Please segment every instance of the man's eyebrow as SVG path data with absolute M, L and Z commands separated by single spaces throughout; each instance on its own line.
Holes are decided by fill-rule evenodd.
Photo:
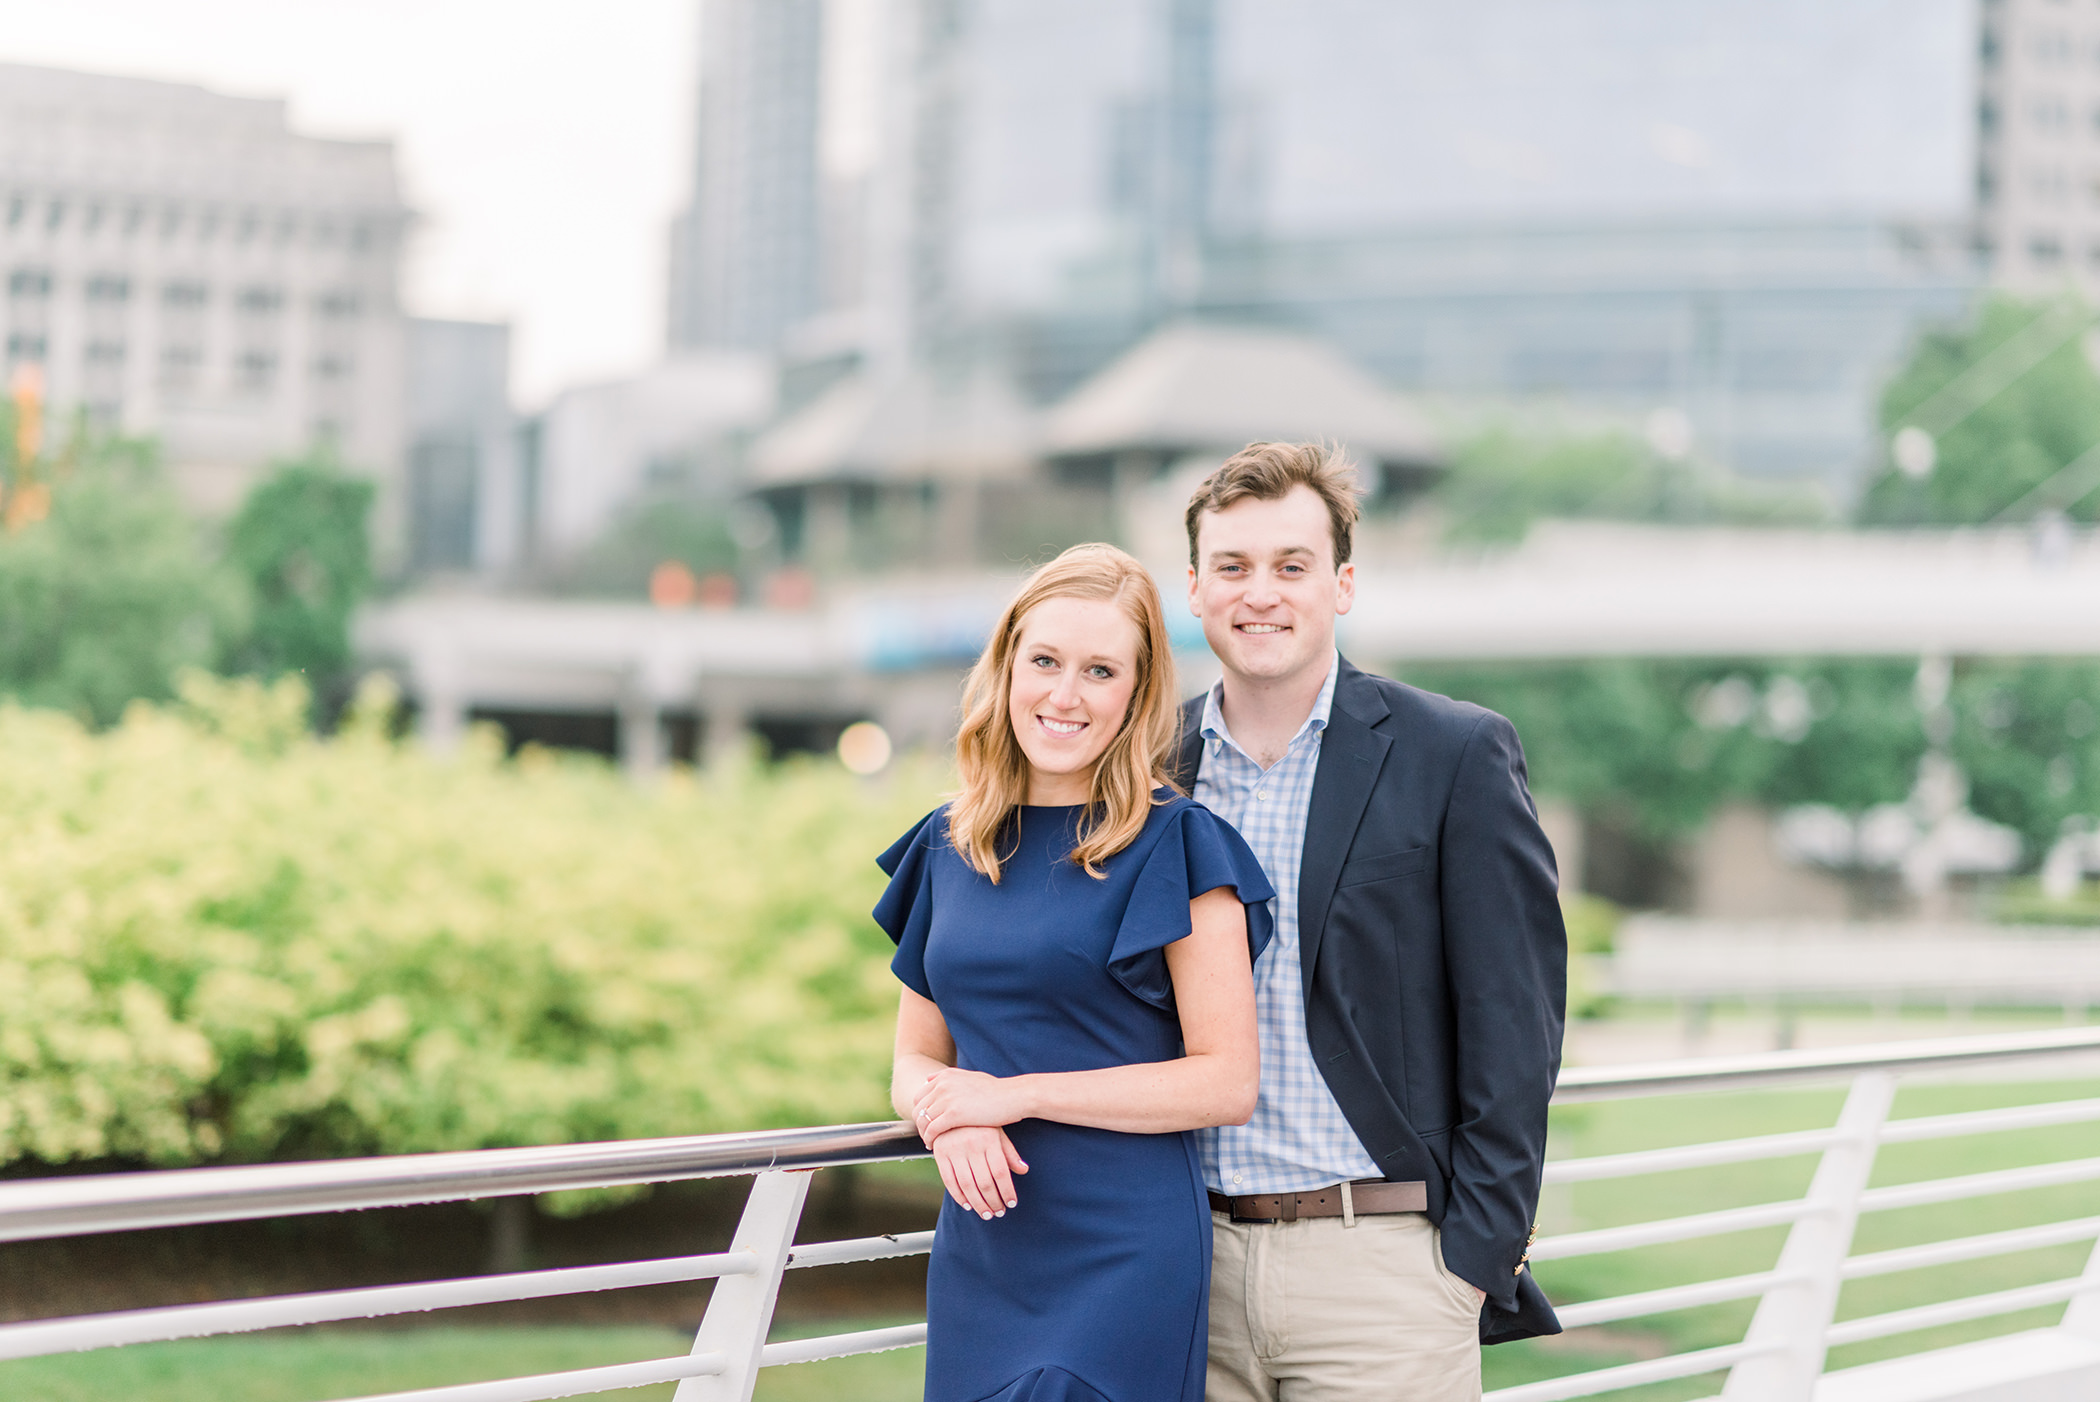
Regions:
M 1207 553 L 1206 559 L 1212 562 L 1227 560 L 1243 560 L 1251 557 L 1251 552 L 1240 549 L 1219 549 Z M 1272 553 L 1280 557 L 1286 556 L 1293 557 L 1299 556 L 1316 557 L 1317 553 L 1314 548 L 1302 545 L 1284 546 Z

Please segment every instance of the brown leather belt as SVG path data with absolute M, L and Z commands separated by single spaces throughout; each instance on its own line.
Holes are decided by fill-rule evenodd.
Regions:
M 1301 1193 L 1228 1197 L 1212 1190 L 1208 1195 L 1211 1207 L 1238 1222 L 1292 1221 L 1300 1218 L 1423 1212 L 1427 1210 L 1426 1183 L 1418 1181 L 1392 1182 L 1381 1180 L 1361 1180 L 1348 1184 L 1350 1203 L 1345 1211 L 1343 1184 Z

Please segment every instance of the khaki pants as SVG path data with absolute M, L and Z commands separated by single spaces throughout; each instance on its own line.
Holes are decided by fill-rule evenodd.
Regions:
M 1214 1244 L 1206 1402 L 1473 1402 L 1481 1396 L 1478 1297 L 1471 1287 L 1444 1267 L 1438 1230 L 1419 1212 L 1360 1216 L 1350 1228 L 1339 1218 L 1308 1218 L 1290 1222 L 1236 1223 L 1213 1211 Z

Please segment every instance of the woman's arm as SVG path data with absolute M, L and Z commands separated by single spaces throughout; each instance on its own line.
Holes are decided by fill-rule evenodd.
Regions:
M 899 1118 L 912 1118 L 915 1112 L 914 1099 L 919 1088 L 936 1072 L 954 1067 L 956 1060 L 955 1044 L 944 1017 L 935 1003 L 906 986 L 902 989 L 893 1054 L 892 1105 Z
M 1029 1117 L 1134 1133 L 1162 1133 L 1246 1121 L 1253 1111 L 1259 1080 L 1259 1052 L 1244 908 L 1233 889 L 1221 886 L 1190 902 L 1191 934 L 1165 948 L 1183 1035 L 1184 1055 L 1178 1059 L 1076 1072 L 1032 1074 L 1000 1078 L 955 1068 L 950 1060 L 926 1072 L 914 1093 L 903 1064 L 903 1022 L 900 1018 L 898 1075 L 892 1095 L 911 1093 L 922 1130 L 931 1139 L 963 1126 L 1000 1126 Z M 914 1072 L 938 1059 L 913 1063 Z
M 1018 1202 L 1011 1175 L 1027 1173 L 1027 1166 L 1001 1127 L 962 1126 L 938 1135 L 927 1130 L 910 1103 L 914 1092 L 939 1072 L 953 1069 L 956 1055 L 952 1036 L 937 1005 L 906 986 L 902 991 L 893 1059 L 892 1104 L 901 1118 L 912 1118 L 935 1159 L 946 1188 L 959 1204 L 983 1217 L 1001 1216 Z

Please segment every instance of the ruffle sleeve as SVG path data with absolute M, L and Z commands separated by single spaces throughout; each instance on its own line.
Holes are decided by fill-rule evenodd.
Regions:
M 933 847 L 942 840 L 946 830 L 945 806 L 924 817 L 877 858 L 877 863 L 892 880 L 872 911 L 873 918 L 898 946 L 891 967 L 900 981 L 925 998 L 934 998 L 924 970 L 925 947 L 932 916 Z
M 1173 813 L 1140 872 L 1111 950 L 1107 969 L 1131 994 L 1161 1009 L 1173 1009 L 1172 984 L 1164 954 L 1165 947 L 1192 933 L 1189 906 L 1193 899 L 1219 887 L 1232 887 L 1245 907 L 1250 963 L 1265 948 L 1274 930 L 1268 903 L 1275 894 L 1252 851 L 1234 828 L 1202 806 L 1189 802 Z

